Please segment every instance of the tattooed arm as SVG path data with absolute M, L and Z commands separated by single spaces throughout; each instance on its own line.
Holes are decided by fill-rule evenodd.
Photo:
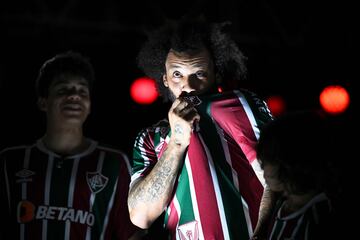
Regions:
M 128 198 L 128 205 L 131 221 L 140 228 L 147 228 L 160 216 L 167 206 L 170 200 L 177 177 L 183 162 L 185 152 L 190 142 L 190 138 L 194 121 L 199 120 L 199 116 L 196 111 L 196 109 L 185 101 L 178 99 L 174 101 L 174 102 L 168 113 L 169 122 L 171 130 L 171 137 L 166 149 L 149 174 L 145 177 L 140 179 L 131 186 Z

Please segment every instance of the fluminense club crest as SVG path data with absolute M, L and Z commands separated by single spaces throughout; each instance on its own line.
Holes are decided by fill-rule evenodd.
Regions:
M 97 193 L 103 190 L 107 184 L 108 182 L 108 178 L 100 173 L 101 172 L 87 172 L 86 175 L 88 185 L 90 189 L 93 193 Z
M 182 240 L 197 240 L 199 239 L 199 235 L 198 224 L 196 220 L 189 222 L 179 226 L 177 230 L 178 230 L 179 238 Z

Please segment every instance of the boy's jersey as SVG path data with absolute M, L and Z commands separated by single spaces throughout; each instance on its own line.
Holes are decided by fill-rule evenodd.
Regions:
M 135 227 L 130 223 L 127 205 L 128 188 L 130 180 L 128 158 L 122 153 L 112 149 L 99 146 L 95 141 L 91 141 L 90 147 L 80 154 L 64 158 L 46 149 L 42 141 L 38 140 L 34 145 L 28 146 L 9 148 L 1 152 L 0 158 L 1 162 L 0 183 L 1 198 L 3 209 L 2 217 L 7 221 L 4 230 L 8 239 L 77 239 L 128 239 L 129 234 L 135 231 Z M 4 212 L 8 213 L 8 218 L 4 217 Z
M 245 91 L 235 91 L 200 98 L 202 102 L 197 108 L 200 118 L 198 129 L 192 134 L 189 146 L 186 153 L 183 166 L 179 173 L 173 197 L 166 210 L 165 219 L 165 227 L 169 229 L 173 239 L 249 239 L 256 224 L 263 187 L 257 176 L 256 172 L 261 172 L 256 158 L 255 147 L 259 134 L 259 129 L 265 122 L 269 122 L 272 118 L 265 103 L 258 98 L 252 93 Z M 133 164 L 132 183 L 148 174 L 166 149 L 170 136 L 170 127 L 168 121 L 163 121 L 140 132 L 135 142 L 133 157 Z
M 326 232 L 332 229 L 324 229 L 322 225 L 323 223 L 328 221 L 332 210 L 330 201 L 323 192 L 317 195 L 299 210 L 295 212 L 288 215 L 282 214 L 282 210 L 284 205 L 284 201 L 280 200 L 275 208 L 273 217 L 270 226 L 269 225 L 268 238 L 266 238 L 270 240 L 277 239 L 291 239 L 295 240 L 314 239 L 326 239 Z

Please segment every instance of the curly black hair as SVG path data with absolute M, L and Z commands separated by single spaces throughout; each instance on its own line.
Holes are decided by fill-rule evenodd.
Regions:
M 277 176 L 279 180 L 283 183 L 287 191 L 296 194 L 303 194 L 312 191 L 336 191 L 337 185 L 337 175 L 335 167 L 335 163 L 338 159 L 340 152 L 336 145 L 337 137 L 333 135 L 335 127 L 326 115 L 321 112 L 313 110 L 306 110 L 288 113 L 267 124 L 261 131 L 259 141 L 256 148 L 257 156 L 261 166 L 268 164 L 278 167 Z
M 68 51 L 56 55 L 52 58 L 46 61 L 39 70 L 39 74 L 36 80 L 36 84 L 35 84 L 37 96 L 40 97 L 47 97 L 49 88 L 51 84 L 57 77 L 66 75 L 67 76 L 72 76 L 83 77 L 88 83 L 90 93 L 95 80 L 94 71 L 93 67 L 89 60 L 89 59 L 77 52 L 72 51 Z
M 238 87 L 238 82 L 245 78 L 247 69 L 245 64 L 246 58 L 240 50 L 235 42 L 225 30 L 225 28 L 231 22 L 215 23 L 208 23 L 204 17 L 196 18 L 188 18 L 184 17 L 177 21 L 168 21 L 160 28 L 148 34 L 148 39 L 144 44 L 140 50 L 137 58 L 139 68 L 149 77 L 155 79 L 158 92 L 163 98 L 165 102 L 171 100 L 169 89 L 164 86 L 162 78 L 166 71 L 165 66 L 166 59 L 168 54 L 171 49 L 177 52 L 187 52 L 200 50 L 204 48 L 208 49 L 211 55 L 215 65 L 216 82 L 221 85 L 225 89 L 234 89 Z

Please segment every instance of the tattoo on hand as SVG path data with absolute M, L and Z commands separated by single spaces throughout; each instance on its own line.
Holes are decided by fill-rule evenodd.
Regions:
M 181 144 L 181 140 L 177 138 L 180 137 L 183 133 L 183 129 L 179 124 L 175 124 L 174 131 L 176 136 L 175 137 L 175 143 L 177 144 Z
M 183 134 L 183 130 L 181 126 L 179 124 L 175 124 L 174 131 L 176 134 Z

